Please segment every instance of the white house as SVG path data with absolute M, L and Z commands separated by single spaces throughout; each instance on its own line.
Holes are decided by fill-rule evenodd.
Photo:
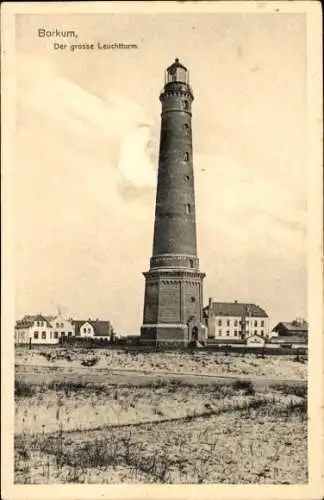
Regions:
M 209 298 L 209 304 L 203 310 L 204 321 L 208 329 L 208 338 L 222 340 L 222 339 L 233 340 L 245 339 L 256 335 L 263 338 L 267 338 L 269 331 L 269 318 L 266 312 L 260 306 L 250 303 L 239 303 L 238 301 L 230 302 L 214 302 Z
M 90 318 L 87 320 L 73 320 L 73 323 L 75 331 L 75 336 L 83 338 L 101 338 L 105 339 L 109 338 L 113 331 L 113 328 L 110 322 L 97 319 L 92 321 Z
M 51 324 L 52 317 L 40 315 L 27 315 L 21 320 L 17 321 L 15 328 L 15 343 L 18 344 L 54 344 L 58 342 L 53 333 L 53 328 Z
M 40 315 L 26 315 L 23 319 L 16 322 L 15 331 L 15 344 L 57 344 L 61 336 L 65 336 L 69 337 L 75 334 L 74 326 L 72 320 L 66 318 L 61 315 L 57 316 L 45 316 L 38 314 Z
M 53 328 L 53 335 L 55 339 L 59 339 L 62 337 L 71 337 L 75 335 L 75 328 L 73 322 L 73 320 L 67 318 L 62 315 L 60 315 L 55 317 L 51 320 L 51 324 Z
M 27 315 L 22 319 L 16 322 L 15 331 L 15 344 L 58 344 L 61 338 L 79 337 L 86 338 L 101 338 L 105 339 L 109 338 L 113 331 L 113 327 L 109 321 L 95 320 L 73 320 L 61 315 L 55 316 L 44 316 L 40 314 L 38 315 Z
M 247 346 L 258 347 L 263 347 L 265 344 L 265 338 L 254 334 L 246 338 L 246 344 Z

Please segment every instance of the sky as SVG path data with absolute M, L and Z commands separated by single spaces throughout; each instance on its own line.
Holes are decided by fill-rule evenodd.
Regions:
M 164 70 L 177 56 L 190 72 L 190 81 L 195 97 L 193 105 L 193 136 L 198 252 L 201 271 L 205 272 L 204 300 L 254 302 L 267 311 L 271 325 L 306 315 L 307 276 L 306 257 L 307 220 L 305 15 L 301 14 L 269 13 L 139 14 L 20 15 L 16 17 L 16 119 L 14 179 L 15 299 L 16 319 L 28 313 L 56 314 L 58 308 L 73 318 L 99 318 L 111 320 L 117 332 L 138 333 L 142 322 L 144 295 L 144 271 L 148 270 L 152 249 L 161 108 L 158 97 L 164 83 Z M 55 38 L 38 38 L 39 28 L 77 31 L 78 39 L 63 40 L 59 43 L 112 43 L 137 44 L 137 50 L 53 50 Z

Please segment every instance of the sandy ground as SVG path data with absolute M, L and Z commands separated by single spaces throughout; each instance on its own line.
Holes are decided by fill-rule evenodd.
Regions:
M 135 370 L 151 372 L 170 372 L 174 373 L 211 374 L 218 376 L 230 375 L 239 376 L 255 376 L 274 377 L 290 379 L 307 379 L 307 364 L 296 361 L 295 356 L 269 356 L 264 359 L 253 354 L 241 355 L 233 354 L 226 356 L 220 353 L 178 353 L 174 352 L 154 353 L 128 353 L 123 351 L 98 349 L 94 350 L 58 349 L 49 348 L 45 349 L 34 348 L 33 350 L 21 349 L 16 349 L 16 365 L 28 365 L 50 367 L 65 367 L 85 369 L 84 362 L 96 358 L 93 369 L 128 370 Z
M 110 386 L 95 390 L 90 388 L 78 391 L 66 389 L 57 391 L 49 390 L 43 393 L 39 393 L 27 398 L 20 398 L 15 407 L 15 433 L 49 433 L 57 431 L 83 430 L 120 425 L 184 418 L 188 416 L 202 414 L 208 409 L 225 411 L 245 403 L 248 397 L 254 397 L 238 393 L 234 395 L 231 386 L 222 390 L 221 397 L 210 387 L 182 387 L 172 386 L 153 389 L 149 387 L 119 387 Z M 271 393 L 263 395 L 275 402 L 280 396 Z M 291 395 L 288 401 L 292 401 L 297 398 Z
M 304 483 L 307 479 L 307 416 L 304 404 L 306 395 L 306 387 L 278 385 L 260 392 L 246 382 L 237 387 L 237 382 L 193 385 L 167 380 L 148 381 L 139 385 L 116 384 L 108 380 L 106 385 L 93 385 L 88 371 L 88 381 L 65 383 L 57 376 L 63 369 L 38 367 L 44 377 L 36 377 L 39 383 L 29 382 L 28 372 L 36 369 L 32 365 L 21 368 L 16 383 L 20 384 L 20 395 L 16 395 L 15 416 L 15 482 L 36 484 L 80 482 L 95 483 L 191 483 L 207 482 L 220 483 L 262 483 L 281 484 Z M 60 384 L 50 388 L 46 384 Z M 52 378 L 46 376 L 51 370 Z
M 29 462 L 21 460 L 17 461 L 16 482 L 27 481 L 35 484 L 76 482 L 99 483 L 150 483 L 154 482 L 183 483 L 278 484 L 299 484 L 307 482 L 307 473 L 306 422 L 293 417 L 285 420 L 255 413 L 251 420 L 248 414 L 234 412 L 221 414 L 208 419 L 199 417 L 189 422 L 179 422 L 176 427 L 172 422 L 143 425 L 136 428 L 124 428 L 68 434 L 64 434 L 60 437 L 52 436 L 39 442 L 40 452 L 32 451 Z M 59 456 L 64 457 L 64 465 L 59 465 Z M 116 450 L 115 461 L 112 460 L 112 450 Z
M 179 483 L 288 484 L 305 483 L 307 479 L 307 365 L 297 361 L 292 357 L 269 357 L 264 359 L 251 355 L 242 356 L 211 353 L 178 354 L 172 353 L 128 354 L 122 351 L 92 350 L 43 349 L 16 349 L 15 404 L 15 482 L 19 484 L 112 483 Z M 282 384 L 281 378 L 292 380 Z

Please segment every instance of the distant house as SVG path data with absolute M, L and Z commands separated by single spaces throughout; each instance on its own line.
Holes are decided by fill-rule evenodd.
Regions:
M 112 325 L 109 321 L 93 320 L 77 320 L 69 319 L 61 315 L 55 316 L 46 316 L 40 315 L 27 315 L 22 319 L 16 322 L 15 331 L 15 344 L 58 344 L 61 338 L 80 337 L 85 337 L 108 338 L 113 331 Z
M 263 347 L 265 344 L 265 338 L 258 335 L 254 335 L 254 334 L 246 338 L 246 345 L 248 346 Z
M 265 338 L 268 336 L 269 328 L 269 318 L 265 310 L 259 306 L 252 303 L 241 303 L 237 301 L 231 302 L 214 302 L 210 297 L 208 306 L 204 307 L 203 312 L 203 318 L 208 330 L 208 338 L 221 341 L 225 339 L 231 339 L 235 340 L 244 339 L 256 335 Z
M 303 319 L 297 319 L 291 322 L 280 322 L 273 328 L 270 342 L 273 344 L 284 345 L 288 346 L 289 345 L 304 345 L 308 344 L 308 323 Z
M 54 344 L 58 342 L 54 337 L 53 328 L 50 321 L 52 317 L 40 315 L 42 314 L 37 315 L 26 315 L 20 320 L 16 322 L 15 331 L 15 343 L 18 344 Z
M 71 337 L 75 335 L 75 331 L 73 323 L 73 320 L 62 315 L 59 315 L 54 317 L 53 316 L 50 322 L 53 328 L 53 335 L 55 339 L 59 339 L 62 337 Z
M 308 337 L 308 323 L 303 319 L 297 319 L 291 322 L 280 322 L 274 327 L 272 331 L 276 333 L 278 337 L 283 336 L 297 336 Z
M 113 328 L 110 321 L 105 321 L 97 319 L 95 320 L 87 319 L 89 320 L 73 320 L 74 329 L 76 337 L 89 338 L 109 338 L 113 332 Z

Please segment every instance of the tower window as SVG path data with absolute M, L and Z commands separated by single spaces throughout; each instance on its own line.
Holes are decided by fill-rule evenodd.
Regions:
M 189 179 L 191 178 L 187 175 L 183 177 L 185 178 L 184 179 L 187 181 L 191 180 Z
M 191 259 L 189 260 L 190 268 L 193 268 L 193 260 Z
M 187 151 L 184 155 L 184 160 L 187 161 L 189 160 L 189 154 Z
M 185 110 L 188 110 L 189 108 L 189 104 L 187 100 L 185 100 L 184 102 L 183 100 L 183 105 Z
M 196 300 L 195 297 L 192 296 L 190 299 L 190 300 L 193 304 Z
M 184 129 L 188 129 L 189 127 L 190 126 L 186 123 L 184 123 L 183 126 Z
M 186 204 L 185 206 L 185 210 L 186 214 L 190 214 L 191 212 L 191 206 L 190 204 Z

